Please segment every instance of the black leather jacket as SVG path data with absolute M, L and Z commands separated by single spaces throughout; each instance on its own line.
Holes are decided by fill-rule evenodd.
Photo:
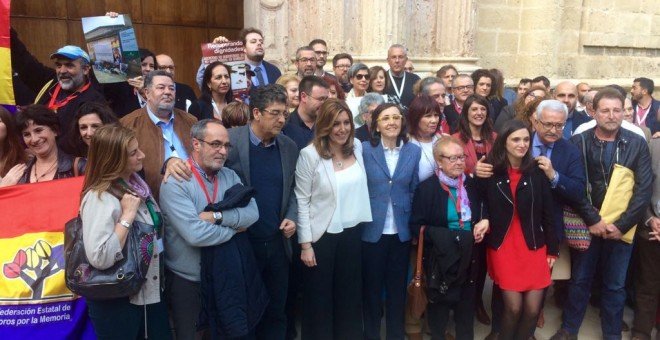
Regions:
M 644 210 L 651 199 L 653 178 L 649 148 L 645 140 L 631 131 L 620 128 L 615 140 L 615 146 L 611 160 L 611 164 L 604 164 L 605 143 L 601 141 L 595 136 L 594 129 L 587 130 L 580 135 L 576 135 L 571 138 L 571 142 L 576 145 L 582 154 L 582 145 L 584 139 L 587 162 L 587 168 L 588 180 L 591 187 L 591 205 L 585 197 L 578 211 L 588 226 L 598 223 L 601 219 L 597 209 L 602 206 L 610 179 L 614 164 L 618 164 L 633 170 L 635 177 L 635 182 L 632 196 L 627 209 L 614 224 L 622 233 L 626 233 L 633 226 L 640 222 L 643 216 Z

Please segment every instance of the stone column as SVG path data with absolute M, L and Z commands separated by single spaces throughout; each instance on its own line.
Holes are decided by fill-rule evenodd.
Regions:
M 369 66 L 379 65 L 386 66 L 387 49 L 391 44 L 401 43 L 408 47 L 410 58 L 415 65 L 415 72 L 423 76 L 434 72 L 444 64 L 453 63 L 459 70 L 468 72 L 477 68 L 475 45 L 476 23 L 476 0 L 448 0 L 444 1 L 424 0 L 352 0 L 321 2 L 313 2 L 302 0 L 244 0 L 245 27 L 254 26 L 262 29 L 266 37 L 266 59 L 274 62 L 284 69 L 293 70 L 292 60 L 297 48 L 316 38 L 321 38 L 327 41 L 330 54 L 326 69 L 331 70 L 331 59 L 334 54 L 342 52 L 350 53 L 356 61 L 364 62 Z

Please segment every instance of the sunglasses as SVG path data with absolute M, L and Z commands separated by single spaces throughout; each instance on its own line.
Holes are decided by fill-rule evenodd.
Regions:
M 356 74 L 355 77 L 357 80 L 361 80 L 364 79 L 369 80 L 370 78 L 371 77 L 367 74 Z

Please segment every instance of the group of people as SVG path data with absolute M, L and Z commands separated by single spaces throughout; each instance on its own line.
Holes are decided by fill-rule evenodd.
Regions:
M 600 282 L 602 338 L 620 340 L 628 270 L 634 247 L 620 238 L 636 225 L 635 241 L 633 338 L 649 339 L 657 320 L 660 286 L 656 263 L 660 258 L 660 187 L 657 177 L 660 171 L 660 102 L 652 98 L 653 80 L 636 78 L 629 95 L 617 84 L 592 91 L 588 84 L 563 82 L 551 87 L 548 78 L 522 79 L 515 93 L 506 93 L 502 73 L 495 69 L 463 74 L 450 64 L 439 69 L 436 75 L 422 79 L 409 71 L 406 47 L 392 44 L 387 53 L 388 70 L 355 62 L 349 53 L 337 53 L 332 60 L 333 75 L 324 69 L 329 52 L 325 41 L 316 39 L 296 51 L 297 74 L 285 75 L 264 59 L 263 32 L 250 27 L 241 31 L 251 83 L 249 99 L 233 98 L 231 88 L 231 67 L 219 62 L 200 68 L 198 78 L 202 96 L 198 100 L 190 87 L 174 81 L 174 63 L 170 57 L 141 50 L 143 76 L 110 86 L 95 84 L 88 54 L 77 46 L 65 46 L 51 55 L 53 66 L 40 64 L 11 31 L 12 64 L 21 82 L 37 94 L 33 105 L 23 106 L 15 116 L 0 108 L 0 187 L 85 175 L 80 208 L 86 254 L 92 266 L 103 271 L 121 259 L 127 236 L 135 221 L 152 225 L 157 233 L 146 281 L 137 295 L 113 300 L 87 300 L 90 318 L 99 339 L 150 337 L 161 339 L 194 339 L 204 333 L 223 339 L 295 339 L 297 318 L 301 319 L 301 339 L 379 339 L 384 316 L 386 339 L 421 339 L 426 324 L 434 340 L 450 335 L 446 327 L 453 310 L 456 339 L 474 339 L 474 319 L 493 327 L 488 339 L 530 339 L 543 319 L 542 311 L 555 262 L 571 257 L 571 280 L 555 282 L 555 298 L 563 293 L 563 322 L 553 339 L 577 339 L 596 276 Z M 624 166 L 634 173 L 634 188 L 626 211 L 614 221 L 605 221 L 599 214 L 615 167 Z M 422 320 L 407 308 L 407 287 L 420 238 L 428 304 Z M 588 227 L 592 241 L 586 250 L 569 249 L 564 239 L 564 208 L 571 207 Z M 487 273 L 493 279 L 492 320 L 486 311 L 482 297 Z

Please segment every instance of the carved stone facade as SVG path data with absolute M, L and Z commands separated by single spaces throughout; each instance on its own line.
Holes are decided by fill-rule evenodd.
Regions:
M 499 68 L 504 72 L 508 84 L 516 84 L 521 77 L 548 76 L 553 83 L 565 79 L 588 82 L 595 86 L 613 83 L 629 85 L 634 77 L 645 76 L 660 81 L 660 0 L 633 1 L 627 0 L 441 0 L 354 0 L 319 2 L 300 0 L 244 0 L 244 25 L 262 28 L 266 38 L 266 58 L 284 69 L 294 70 L 292 59 L 297 48 L 318 37 L 327 41 L 330 54 L 326 68 L 331 69 L 331 57 L 338 52 L 347 52 L 368 65 L 385 65 L 387 49 L 392 43 L 404 43 L 419 75 L 425 75 L 448 63 L 456 65 L 460 71 L 468 72 L 480 67 Z

